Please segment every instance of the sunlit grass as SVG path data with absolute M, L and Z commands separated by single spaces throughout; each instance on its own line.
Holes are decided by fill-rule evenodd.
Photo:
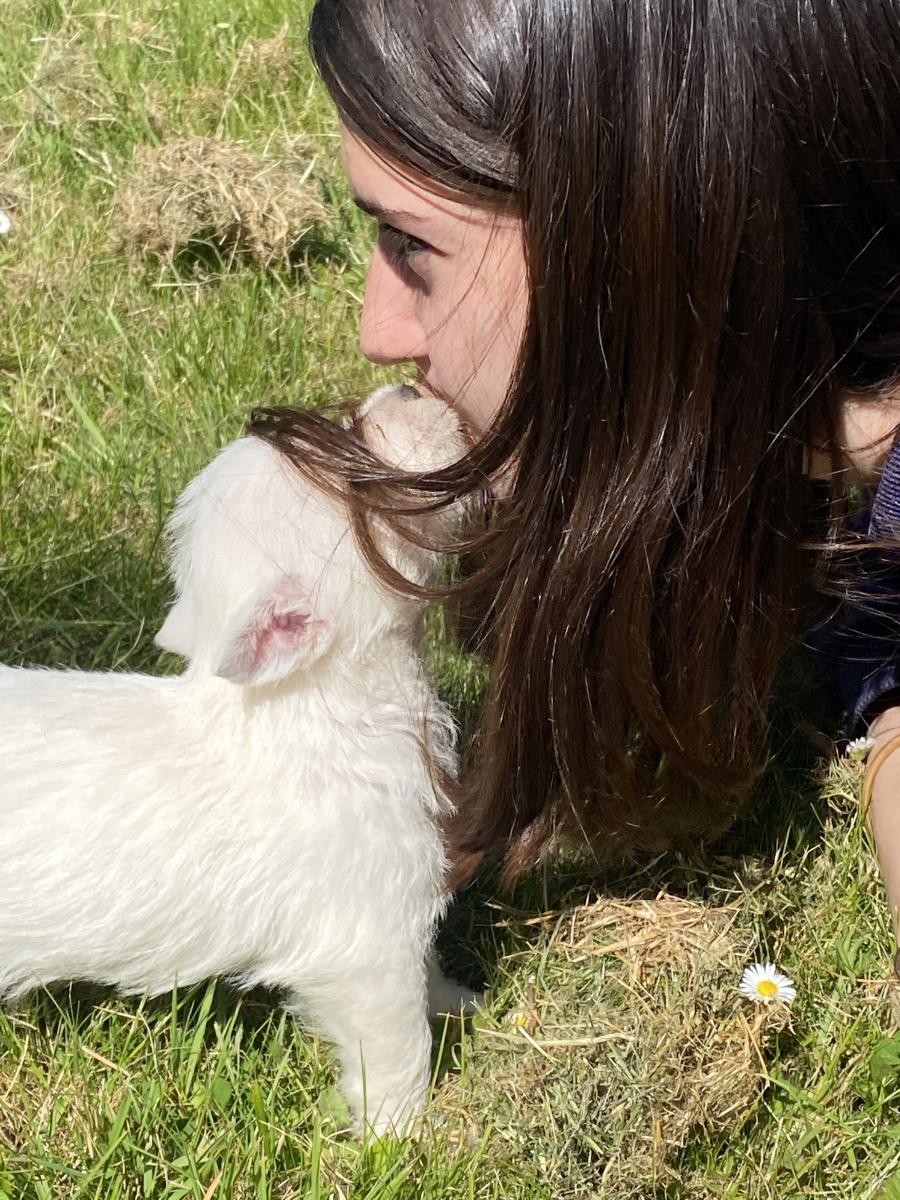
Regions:
M 338 1134 L 342 1117 L 329 1050 L 281 1013 L 271 996 L 238 997 L 220 984 L 147 1004 L 85 989 L 39 996 L 0 1017 L 0 1199 L 154 1197 L 555 1198 L 622 1197 L 900 1197 L 898 989 L 888 976 L 890 942 L 879 882 L 854 804 L 859 768 L 846 764 L 817 779 L 790 703 L 778 717 L 782 747 L 752 816 L 715 852 L 625 869 L 561 855 L 510 895 L 483 881 L 459 898 L 440 940 L 450 968 L 489 991 L 489 1008 L 470 1037 L 445 1045 L 430 1121 L 419 1140 L 363 1146 Z M 115 0 L 104 6 L 48 0 L 0 0 L 0 207 L 8 206 L 15 228 L 0 244 L 0 656 L 5 663 L 160 671 L 176 666 L 151 645 L 169 594 L 159 546 L 162 523 L 179 488 L 243 423 L 257 404 L 309 404 L 361 393 L 383 376 L 357 354 L 356 327 L 370 229 L 350 204 L 340 175 L 334 118 L 304 55 L 304 11 L 281 0 Z M 292 267 L 221 262 L 197 246 L 172 266 L 119 246 L 115 197 L 132 174 L 135 150 L 189 137 L 219 138 L 304 165 L 328 215 Z M 789 1015 L 762 1019 L 736 996 L 737 968 L 757 956 L 774 959 L 797 980 L 798 998 Z M 480 689 L 480 669 L 441 641 L 437 622 L 432 667 L 451 699 L 471 701 Z

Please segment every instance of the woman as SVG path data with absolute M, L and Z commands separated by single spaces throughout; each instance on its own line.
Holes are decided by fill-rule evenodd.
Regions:
M 421 383 L 461 411 L 475 436 L 474 449 L 457 468 L 417 482 L 419 492 L 462 495 L 499 479 L 502 499 L 460 591 L 480 605 L 492 664 L 490 690 L 463 784 L 454 844 L 463 862 L 501 847 L 510 878 L 529 865 L 560 827 L 575 828 L 633 850 L 716 833 L 729 825 L 766 762 L 769 693 L 786 645 L 806 625 L 843 507 L 823 500 L 814 476 L 827 476 L 833 497 L 878 483 L 900 415 L 900 0 L 429 0 L 317 0 L 310 27 L 311 52 L 341 117 L 346 168 L 359 204 L 380 222 L 362 313 L 361 350 L 377 363 L 415 363 Z M 898 752 L 878 770 L 871 810 L 892 904 L 900 899 L 900 763 Z M 900 726 L 900 709 L 877 702 L 860 717 L 882 741 Z

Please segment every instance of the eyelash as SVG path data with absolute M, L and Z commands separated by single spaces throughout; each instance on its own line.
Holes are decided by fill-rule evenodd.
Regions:
M 380 224 L 378 228 L 378 238 L 389 260 L 395 265 L 401 268 L 408 268 L 412 258 L 431 249 L 427 243 L 390 225 Z

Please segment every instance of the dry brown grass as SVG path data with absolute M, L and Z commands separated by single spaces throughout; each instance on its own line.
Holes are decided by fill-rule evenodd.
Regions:
M 289 23 L 284 23 L 274 35 L 266 39 L 250 39 L 245 42 L 238 54 L 235 67 L 235 75 L 238 81 L 264 81 L 284 84 L 290 82 L 298 73 L 298 66 L 305 52 L 304 42 L 295 29 L 292 33 Z
M 97 64 L 96 58 L 86 49 L 79 32 L 65 32 L 43 37 L 32 69 L 28 93 L 23 99 L 22 110 L 27 119 L 45 125 L 57 126 L 87 122 L 108 122 L 114 119 L 110 114 L 115 107 L 112 91 Z
M 117 250 L 129 249 L 169 264 L 180 254 L 201 243 L 214 246 L 229 262 L 241 257 L 265 267 L 288 263 L 304 238 L 326 214 L 314 188 L 307 180 L 308 171 L 295 159 L 260 155 L 235 142 L 205 138 L 190 138 L 166 143 L 160 147 L 138 146 L 132 172 L 116 196 L 115 207 L 118 226 Z
M 670 1178 L 676 1154 L 694 1138 L 737 1128 L 766 1081 L 766 1055 L 790 1018 L 785 1006 L 753 1007 L 739 997 L 736 984 L 754 943 L 739 903 L 717 908 L 665 894 L 632 900 L 606 899 L 567 912 L 511 917 L 512 925 L 536 928 L 543 947 L 541 970 L 518 996 L 516 1020 L 482 1029 L 462 1085 L 454 1080 L 439 1094 L 438 1105 L 448 1116 L 462 1108 L 467 1114 L 470 1135 L 480 1133 L 479 1094 L 492 1096 L 491 1124 L 515 1156 L 526 1158 L 554 1197 L 575 1196 L 564 1181 L 594 1179 L 600 1195 L 621 1199 L 649 1194 L 649 1185 Z M 495 1098 L 505 1092 L 508 1104 L 498 1112 Z
M 15 214 L 21 220 L 32 204 L 33 187 L 23 171 L 0 171 L 0 208 L 11 214 Z

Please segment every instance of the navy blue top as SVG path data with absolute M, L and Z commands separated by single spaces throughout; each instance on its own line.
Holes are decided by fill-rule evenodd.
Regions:
M 859 597 L 843 602 L 840 609 L 824 628 L 814 631 L 807 640 L 819 659 L 830 686 L 836 693 L 846 717 L 846 737 L 854 738 L 864 734 L 870 722 L 883 709 L 895 703 L 900 704 L 900 549 L 894 551 L 882 549 L 861 550 L 857 556 L 858 576 L 853 582 Z M 853 518 L 852 527 L 872 539 L 896 538 L 900 543 L 900 442 L 899 438 L 889 453 L 871 506 Z

